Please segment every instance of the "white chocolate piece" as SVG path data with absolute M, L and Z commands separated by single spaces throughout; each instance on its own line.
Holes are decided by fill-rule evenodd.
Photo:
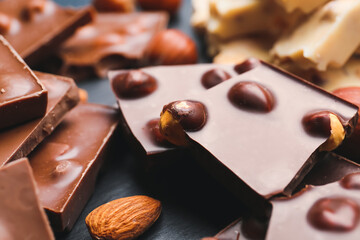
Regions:
M 275 35 L 285 31 L 290 28 L 296 23 L 297 23 L 301 14 L 297 13 L 292 14 L 288 14 L 279 6 L 267 1 L 261 0 L 212 0 L 210 3 L 210 18 L 207 25 L 207 30 L 209 34 L 214 35 L 220 39 L 227 40 L 240 36 L 249 35 L 249 34 L 266 32 Z
M 257 58 L 265 61 L 269 61 L 270 59 L 269 51 L 272 45 L 272 41 L 268 39 L 252 38 L 246 38 L 232 41 L 228 43 L 220 44 L 219 49 L 219 54 L 214 57 L 213 62 L 221 64 L 234 64 L 242 62 L 251 57 Z
M 196 29 L 200 31 L 205 31 L 207 23 L 210 17 L 210 8 L 209 4 L 210 0 L 192 0 L 193 13 L 191 17 L 191 25 Z
M 291 34 L 282 38 L 277 42 L 271 52 L 281 59 L 286 59 L 290 58 L 296 62 L 299 67 L 306 68 L 315 68 L 321 71 L 326 70 L 328 66 L 333 67 L 342 67 L 360 44 L 360 1 L 348 0 L 337 0 L 329 3 L 314 13 L 305 23 L 300 26 Z
M 297 9 L 305 13 L 309 13 L 316 9 L 324 4 L 330 0 L 276 0 L 278 4 L 279 4 L 286 9 L 286 11 L 290 13 Z
M 360 88 L 360 59 L 358 58 L 352 58 L 340 69 L 329 69 L 328 71 L 319 73 L 320 78 L 324 80 L 324 84 L 320 86 L 328 91 L 332 92 L 333 91 L 339 88 L 356 86 Z

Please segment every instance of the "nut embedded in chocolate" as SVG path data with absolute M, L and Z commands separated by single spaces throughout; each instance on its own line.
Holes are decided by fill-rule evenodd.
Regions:
M 343 188 L 348 189 L 353 189 L 360 190 L 360 173 L 355 173 L 345 176 L 340 182 L 340 184 Z
M 341 121 L 339 117 L 335 114 L 328 111 L 319 111 L 307 115 L 303 118 L 302 123 L 305 130 L 308 134 L 317 137 L 324 137 L 328 138 L 320 147 L 320 151 L 331 151 L 337 148 L 341 144 L 345 137 L 345 131 Z
M 213 69 L 208 71 L 204 73 L 201 79 L 202 85 L 206 88 L 208 89 L 218 84 L 231 78 L 231 75 L 225 71 L 219 68 L 215 68 Z
M 201 129 L 205 125 L 207 116 L 206 109 L 202 103 L 195 101 L 187 100 L 182 101 L 176 101 L 164 106 L 162 113 L 169 112 L 175 120 L 179 121 L 182 127 L 186 131 L 196 131 Z
M 360 219 L 360 209 L 357 203 L 350 199 L 338 197 L 334 198 L 324 198 L 317 201 L 310 209 L 307 215 L 307 218 L 310 224 L 314 227 L 321 230 L 334 231 L 341 232 L 350 231 L 354 229 L 358 223 Z
M 140 70 L 131 70 L 119 74 L 113 78 L 112 85 L 113 90 L 118 98 L 138 98 L 143 97 L 150 94 L 156 90 L 157 86 L 157 82 L 155 78 L 144 72 Z
M 44 13 L 46 8 L 48 4 L 52 4 L 48 2 L 50 1 L 42 0 L 31 0 L 23 10 L 22 15 L 24 19 L 24 20 L 33 21 L 37 14 L 39 14 Z
M 249 110 L 259 112 L 265 112 L 265 113 L 269 112 L 273 109 L 275 102 L 274 97 L 270 91 L 263 86 L 255 82 L 246 81 L 240 82 L 236 84 L 230 89 L 228 93 L 228 97 L 232 104 L 237 107 L 241 109 Z
M 254 58 L 249 58 L 249 59 L 243 62 L 236 65 L 235 64 L 234 70 L 239 74 L 241 74 L 250 70 L 254 68 L 258 65 L 260 64 L 259 60 L 258 60 Z

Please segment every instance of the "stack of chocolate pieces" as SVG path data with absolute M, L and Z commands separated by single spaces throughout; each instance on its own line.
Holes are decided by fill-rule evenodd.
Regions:
M 254 59 L 235 65 L 223 65 L 211 64 L 165 67 L 153 67 L 127 71 L 122 70 L 109 72 L 109 79 L 121 110 L 121 122 L 128 137 L 133 139 L 136 151 L 150 164 L 179 156 L 179 153 L 188 152 L 210 173 L 239 198 L 240 202 L 250 209 L 249 213 L 214 237 L 208 239 L 288 239 L 292 231 L 285 229 L 293 223 L 295 229 L 297 220 L 304 215 L 303 224 L 309 228 L 306 233 L 299 234 L 299 239 L 306 239 L 314 233 L 324 236 L 347 236 L 353 237 L 359 227 L 359 198 L 356 194 L 337 186 L 335 182 L 340 181 L 340 185 L 351 185 L 350 189 L 356 189 L 360 165 L 334 153 L 335 149 L 354 132 L 358 117 L 358 107 L 343 100 L 303 80 L 265 63 Z M 317 213 L 315 217 L 309 217 L 308 211 Z M 315 204 L 310 211 L 310 201 Z M 300 211 L 298 205 L 304 205 Z M 328 212 L 334 215 L 328 216 Z
M 42 62 L 47 57 L 80 27 L 93 20 L 93 8 L 75 9 L 62 8 L 51 1 L 7 0 L 0 2 L 0 31 L 4 35 L 0 37 L 0 73 L 0 157 L 1 199 L 0 204 L 2 211 L 1 216 L 0 239 L 54 239 L 53 231 L 58 232 L 70 231 L 93 192 L 96 178 L 105 158 L 118 123 L 118 110 L 112 107 L 80 101 L 78 89 L 73 79 L 66 77 L 45 73 L 32 71 L 27 64 L 36 65 Z

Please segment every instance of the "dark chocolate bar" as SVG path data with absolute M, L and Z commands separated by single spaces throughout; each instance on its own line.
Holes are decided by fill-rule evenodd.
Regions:
M 0 167 L 13 160 L 26 156 L 47 136 L 51 133 L 60 122 L 65 114 L 70 109 L 76 105 L 79 101 L 78 90 L 73 80 L 68 78 L 44 73 L 34 72 L 48 91 L 48 103 L 46 113 L 44 117 L 12 128 L 0 131 Z
M 76 29 L 92 20 L 92 8 L 89 7 L 79 10 L 64 8 L 49 0 L 2 0 L 0 3 L 0 33 L 6 38 L 25 61 L 30 65 L 34 65 L 41 59 L 53 52 L 62 42 L 73 34 Z
M 194 95 L 186 100 L 174 102 L 165 106 L 162 113 L 166 117 L 166 112 L 174 116 L 175 122 L 182 121 L 182 114 L 191 116 L 183 123 L 188 125 L 187 135 L 205 157 L 198 158 L 206 168 L 247 204 L 252 206 L 257 213 L 267 212 L 262 208 L 270 208 L 266 199 L 277 194 L 283 194 L 290 195 L 316 162 L 317 155 L 326 145 L 330 136 L 330 129 L 331 115 L 335 117 L 342 130 L 342 134 L 350 134 L 357 119 L 357 108 L 353 105 L 338 98 L 305 81 L 260 61 L 254 68 L 198 95 Z M 171 112 L 178 109 L 178 117 Z
M 295 196 L 287 199 L 276 199 L 272 200 L 273 208 L 272 214 L 266 236 L 267 240 L 275 239 L 278 240 L 291 238 L 292 239 L 349 239 L 358 239 L 360 232 L 360 173 L 353 173 L 336 182 L 322 186 L 310 186 Z
M 139 66 L 144 54 L 145 49 L 148 43 L 156 33 L 166 28 L 168 19 L 167 13 L 162 12 L 158 12 L 148 13 L 143 12 L 139 13 L 98 13 L 94 22 L 79 29 L 74 36 L 69 39 L 60 50 L 59 54 L 63 64 L 59 73 L 79 79 L 96 75 L 100 77 L 105 77 L 108 70 L 115 69 L 121 69 Z
M 42 84 L 21 58 L 3 37 L 0 35 L 0 70 L 1 74 L 0 81 L 0 129 L 2 129 L 16 125 L 37 118 L 41 117 L 45 114 L 47 105 L 47 92 Z
M 93 104 L 80 104 L 70 112 L 52 134 L 41 143 L 29 156 L 30 162 L 39 191 L 38 191 L 41 204 L 45 209 L 47 213 L 53 229 L 58 232 L 71 230 L 74 224 L 91 195 L 94 189 L 96 178 L 100 167 L 104 160 L 104 155 L 108 146 L 109 141 L 117 125 L 119 116 L 117 110 L 111 107 Z
M 121 121 L 127 133 L 128 138 L 135 138 L 136 152 L 141 152 L 143 156 L 147 156 L 147 163 L 152 164 L 156 162 L 153 160 L 165 159 L 165 161 L 169 161 L 184 150 L 177 148 L 162 138 L 158 128 L 159 113 L 165 103 L 181 98 L 186 98 L 191 95 L 205 92 L 209 87 L 238 74 L 233 70 L 234 65 L 199 64 L 197 65 L 150 67 L 137 70 L 132 70 L 128 71 L 124 70 L 108 72 L 110 82 L 119 104 L 122 115 Z M 125 94 L 117 93 L 121 87 L 119 81 L 124 76 L 129 79 L 130 84 L 137 81 L 133 79 L 137 75 L 145 79 L 150 79 L 154 82 L 152 92 L 145 96 L 141 93 L 130 97 L 122 96 Z M 146 80 L 142 82 L 146 86 L 146 82 L 151 80 Z
M 40 204 L 37 194 L 37 190 L 32 171 L 27 159 L 25 158 L 13 162 L 4 167 L 0 168 L 0 206 L 1 210 L 0 219 L 0 239 L 6 240 L 19 239 L 40 240 L 38 239 L 49 240 L 55 239 L 52 232 L 44 211 Z

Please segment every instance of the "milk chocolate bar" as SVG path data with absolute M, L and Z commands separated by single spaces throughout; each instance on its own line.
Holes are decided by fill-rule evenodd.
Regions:
M 79 100 L 77 87 L 72 79 L 67 78 L 54 75 L 36 72 L 36 75 L 48 91 L 48 103 L 46 113 L 44 117 L 18 126 L 0 131 L 0 138 L 2 143 L 0 145 L 0 167 L 13 160 L 26 156 L 47 136 L 52 132 L 62 119 L 66 112 L 77 104 Z
M 92 20 L 92 8 L 86 8 L 78 10 L 66 8 L 62 8 L 52 1 L 48 0 L 2 0 L 0 3 L 0 32 L 11 44 L 14 48 L 29 65 L 34 65 L 41 59 L 55 50 L 64 40 L 72 35 L 76 29 Z
M 77 79 L 96 75 L 102 77 L 106 76 L 107 71 L 113 69 L 120 69 L 138 66 L 141 62 L 147 44 L 156 33 L 166 28 L 168 19 L 167 13 L 159 12 L 151 13 L 130 13 L 126 14 L 112 13 L 99 13 L 95 19 L 94 22 L 79 29 L 64 45 L 61 49 L 59 54 L 63 63 L 59 72 L 69 76 L 73 76 Z
M 338 1 L 331 1 L 319 9 L 290 34 L 283 37 L 276 43 L 272 51 L 275 56 L 285 60 L 292 59 L 298 66 L 306 69 L 311 68 L 315 68 L 321 71 L 325 70 L 329 67 L 342 67 L 355 51 L 360 43 L 360 2 L 348 0 L 340 0 Z
M 15 239 L 24 239 L 35 240 L 39 239 L 48 240 L 55 240 L 45 213 L 40 204 L 37 194 L 36 184 L 28 160 L 24 158 L 11 163 L 4 167 L 0 168 L 0 206 L 1 210 L 0 219 L 0 239 L 8 240 Z
M 29 156 L 30 163 L 33 170 L 35 179 L 38 186 L 40 203 L 45 208 L 52 226 L 55 231 L 70 231 L 93 191 L 97 174 L 104 160 L 104 156 L 111 137 L 117 125 L 118 119 L 118 111 L 110 107 L 94 104 L 80 104 L 68 114 L 52 134 L 41 143 Z
M 211 172 L 241 199 L 248 204 L 257 204 L 255 211 L 268 206 L 266 199 L 277 194 L 291 195 L 304 176 L 315 164 L 319 152 L 331 150 L 340 144 L 344 136 L 351 133 L 357 120 L 357 108 L 303 80 L 295 77 L 260 61 L 254 68 L 242 74 L 199 94 L 185 100 L 173 102 L 165 106 L 162 113 L 160 130 L 171 140 L 171 134 L 182 137 L 177 128 L 171 129 L 171 125 L 183 121 L 182 127 L 187 130 L 186 135 L 205 157 L 199 158 L 205 167 Z M 337 143 L 328 148 L 330 132 L 337 129 L 330 127 L 334 115 L 342 136 Z M 182 144 L 180 137 L 175 144 Z M 241 68 L 242 64 L 236 67 Z M 188 118 L 181 118 L 188 115 Z M 320 130 L 320 126 L 325 127 Z
M 120 107 L 122 119 L 121 121 L 129 138 L 133 140 L 136 147 L 136 152 L 141 153 L 141 157 L 146 156 L 148 161 L 145 163 L 150 164 L 155 162 L 152 160 L 164 158 L 168 161 L 178 154 L 180 150 L 162 138 L 158 128 L 159 113 L 165 103 L 181 98 L 186 98 L 194 94 L 205 92 L 208 87 L 215 85 L 218 81 L 225 80 L 237 74 L 233 68 L 235 65 L 206 64 L 196 65 L 151 67 L 138 70 L 122 71 L 113 71 L 109 72 L 109 77 L 113 90 L 117 96 L 117 101 Z M 130 84 L 136 84 L 136 78 L 140 78 L 145 79 L 142 83 L 146 86 L 146 80 L 152 79 L 155 87 L 152 92 L 145 96 L 141 94 L 133 97 L 127 97 L 122 94 L 116 94 L 121 87 L 121 81 L 129 81 Z
M 267 240 L 275 239 L 277 240 L 284 239 L 288 239 L 291 234 L 291 239 L 357 239 L 360 233 L 360 199 L 359 195 L 360 183 L 360 173 L 353 173 L 336 182 L 327 185 L 315 187 L 316 186 L 310 186 L 299 194 L 289 199 L 276 199 L 272 201 L 273 209 L 266 237 Z
M 25 63 L 4 38 L 0 35 L 0 70 L 1 74 L 0 81 L 0 129 L 2 129 L 41 117 L 45 114 L 47 103 L 47 92 L 43 85 Z

